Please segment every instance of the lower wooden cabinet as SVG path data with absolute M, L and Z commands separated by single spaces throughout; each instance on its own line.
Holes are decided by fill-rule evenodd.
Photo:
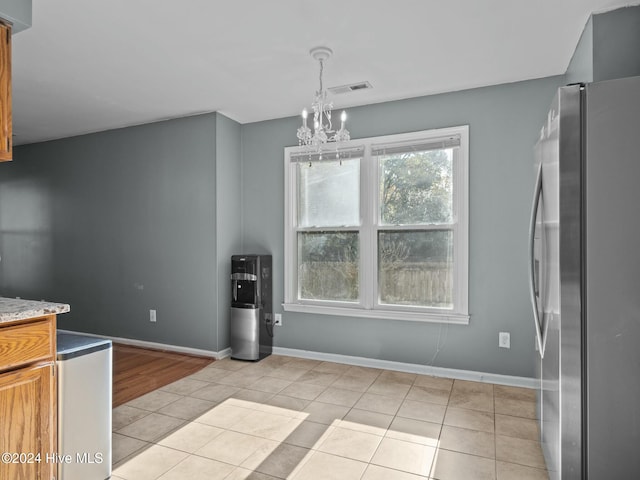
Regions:
M 56 438 L 56 406 L 57 402 L 55 368 L 53 362 L 20 369 L 0 374 L 0 456 L 0 479 L 22 480 L 53 479 L 56 475 L 57 464 L 54 456 L 57 451 Z

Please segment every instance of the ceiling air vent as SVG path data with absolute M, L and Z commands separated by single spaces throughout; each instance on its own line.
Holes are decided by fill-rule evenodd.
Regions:
M 372 88 L 372 85 L 367 81 L 363 81 L 365 82 L 361 82 L 353 84 L 335 87 L 327 88 L 333 94 L 341 94 L 353 92 Z

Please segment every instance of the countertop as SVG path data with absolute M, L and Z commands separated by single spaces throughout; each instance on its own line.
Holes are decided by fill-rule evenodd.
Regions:
M 55 303 L 43 301 L 25 300 L 24 299 L 0 297 L 0 323 L 9 322 L 48 315 L 65 313 L 70 311 L 70 306 L 66 304 Z
M 57 343 L 57 360 L 67 360 L 113 347 L 111 340 L 93 336 L 89 336 L 81 334 L 72 333 L 65 331 L 64 332 L 56 331 Z

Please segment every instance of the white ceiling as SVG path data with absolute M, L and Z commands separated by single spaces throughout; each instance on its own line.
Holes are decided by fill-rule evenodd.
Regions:
M 92 132 L 215 110 L 241 123 L 296 115 L 310 103 L 318 82 L 318 65 L 309 55 L 309 49 L 320 44 L 332 48 L 335 54 L 325 65 L 325 88 L 369 80 L 374 89 L 331 97 L 338 108 L 563 74 L 590 14 L 634 3 L 626 0 L 271 0 L 33 0 L 33 27 L 13 36 L 13 114 L 16 145 Z

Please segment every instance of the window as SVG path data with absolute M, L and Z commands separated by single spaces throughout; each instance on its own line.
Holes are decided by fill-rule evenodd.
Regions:
M 356 140 L 342 144 L 339 152 L 305 153 L 304 147 L 285 148 L 285 310 L 315 313 L 451 323 L 468 323 L 468 126 Z

